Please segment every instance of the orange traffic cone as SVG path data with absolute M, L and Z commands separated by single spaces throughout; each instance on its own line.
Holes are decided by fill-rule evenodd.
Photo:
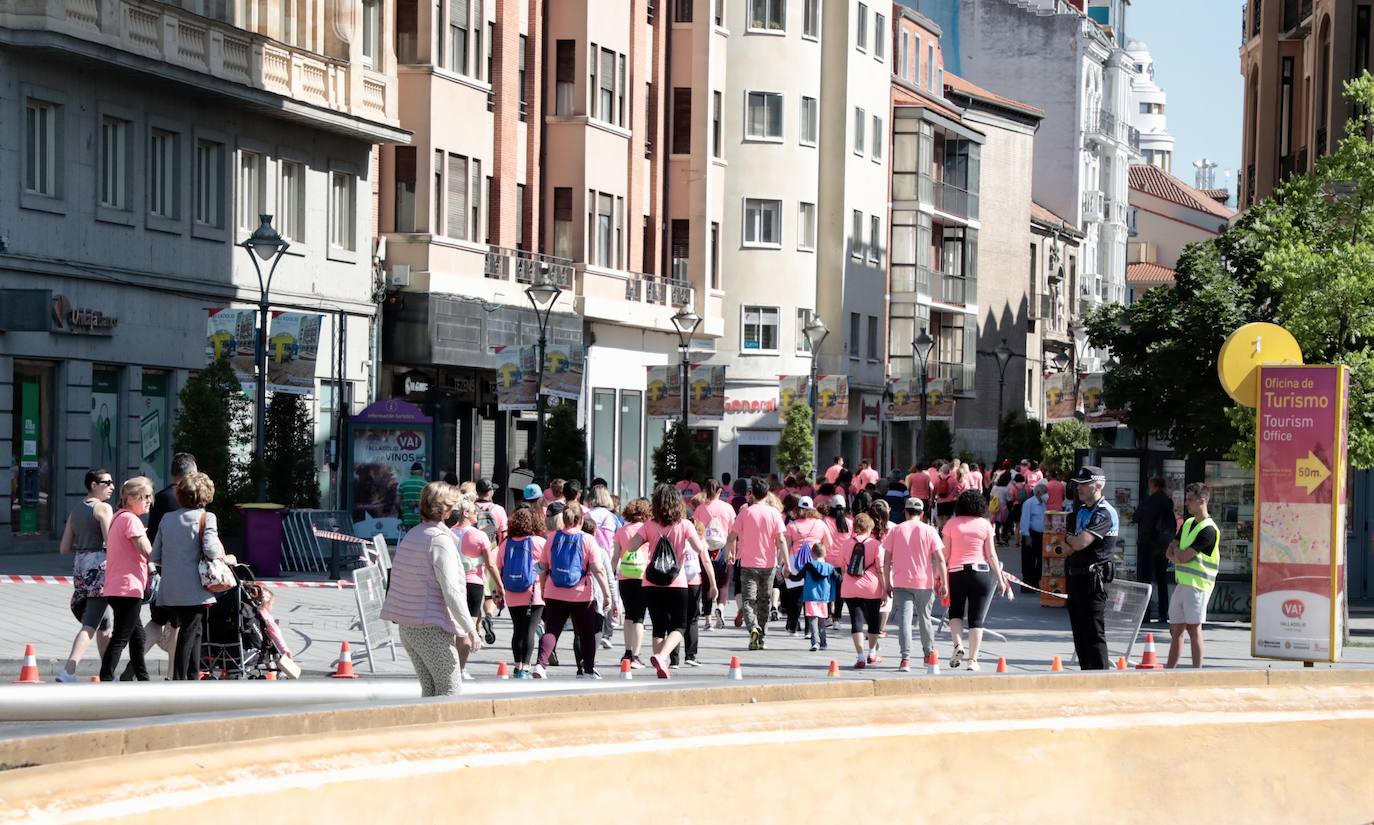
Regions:
M 496 673 L 498 679 L 509 679 L 509 674 L 507 664 L 505 661 L 500 661 Z
M 731 680 L 742 680 L 743 678 L 741 663 L 738 656 L 732 656 L 730 661 L 729 670 L 727 678 Z
M 1052 660 L 1051 667 L 1051 672 L 1063 672 L 1063 667 L 1061 657 L 1057 655 L 1055 655 Z
M 1128 668 L 1127 660 L 1123 657 L 1119 657 L 1117 661 L 1116 668 L 1119 671 L 1126 671 Z
M 996 671 L 998 673 L 1007 673 L 1009 671 L 1005 657 L 999 657 L 997 664 Z
M 358 678 L 356 673 L 354 672 L 351 657 L 351 650 L 348 642 L 344 640 L 341 644 L 341 651 L 335 674 L 330 674 L 330 678 L 342 678 L 353 679 Z
M 35 648 L 33 644 L 26 644 L 23 663 L 16 684 L 40 684 L 44 682 L 40 678 L 36 659 Z
M 838 664 L 836 660 L 830 660 L 827 675 L 827 677 L 838 677 L 840 674 Z
M 1140 663 L 1136 667 L 1139 669 L 1162 669 L 1162 665 L 1159 663 L 1155 649 L 1153 633 L 1146 633 L 1145 646 Z
M 630 658 L 622 658 L 620 662 L 620 678 L 623 680 L 633 680 L 632 669 L 632 664 Z
M 937 654 L 933 650 L 926 655 L 925 662 L 927 671 L 927 675 L 940 675 L 940 667 Z

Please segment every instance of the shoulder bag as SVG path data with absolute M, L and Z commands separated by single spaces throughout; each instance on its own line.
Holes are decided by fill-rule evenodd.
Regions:
M 210 558 L 206 551 L 205 534 L 207 513 L 203 510 L 199 520 L 198 539 L 202 557 L 198 564 L 198 569 L 201 585 L 210 592 L 216 594 L 225 592 L 238 585 L 234 573 L 225 561 L 221 558 Z

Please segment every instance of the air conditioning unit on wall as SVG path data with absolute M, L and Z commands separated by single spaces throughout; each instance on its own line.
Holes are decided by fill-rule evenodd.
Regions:
M 390 285 L 393 287 L 408 287 L 410 284 L 410 270 L 411 268 L 409 264 L 394 264 L 391 269 Z

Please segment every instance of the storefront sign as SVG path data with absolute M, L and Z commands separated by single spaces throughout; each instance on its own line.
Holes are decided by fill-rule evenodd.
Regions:
M 799 402 L 810 403 L 810 375 L 779 375 L 779 410 L 784 416 L 792 404 Z
M 646 389 L 646 414 L 649 418 L 666 419 L 678 419 L 681 415 L 681 366 L 677 364 L 665 366 L 647 366 Z
M 1337 661 L 1341 654 L 1341 617 L 1344 594 L 1347 408 L 1349 373 L 1345 366 L 1260 366 L 1257 413 L 1257 535 L 1253 589 L 1252 654 L 1257 657 L 1310 661 Z
M 213 308 L 208 309 L 206 358 L 208 364 L 227 357 L 238 379 L 242 385 L 254 385 L 256 373 L 256 335 L 257 311 L 253 309 Z
M 318 348 L 323 316 L 316 314 L 290 313 L 273 313 L 270 324 L 268 343 L 267 388 L 268 392 L 283 392 L 311 396 L 315 390 Z
M 730 414 L 767 414 L 775 412 L 778 408 L 778 402 L 773 399 L 755 399 L 751 400 L 741 399 L 727 399 L 724 403 L 724 412 Z
M 847 375 L 830 375 L 818 377 L 818 407 L 817 416 L 819 423 L 833 425 L 843 425 L 849 422 L 849 389 Z
M 724 417 L 726 368 L 722 365 L 691 365 L 690 400 L 690 414 L 695 419 L 719 419 Z
M 99 310 L 73 306 L 66 295 L 57 294 L 52 297 L 52 332 L 85 335 L 112 336 L 119 320 L 113 316 L 106 315 Z
M 781 433 L 777 430 L 737 430 L 735 434 L 737 445 L 746 446 L 774 446 L 779 442 Z

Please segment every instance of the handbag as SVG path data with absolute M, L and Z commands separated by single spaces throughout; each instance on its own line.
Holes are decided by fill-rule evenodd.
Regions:
M 154 604 L 160 589 L 161 576 L 157 570 L 152 570 L 149 575 L 142 601 L 143 604 Z
M 199 520 L 199 540 L 202 557 L 198 564 L 198 569 L 201 585 L 211 593 L 223 593 L 237 586 L 237 582 L 233 572 L 222 558 L 210 558 L 206 555 L 205 538 L 205 532 L 207 513 L 203 511 Z

